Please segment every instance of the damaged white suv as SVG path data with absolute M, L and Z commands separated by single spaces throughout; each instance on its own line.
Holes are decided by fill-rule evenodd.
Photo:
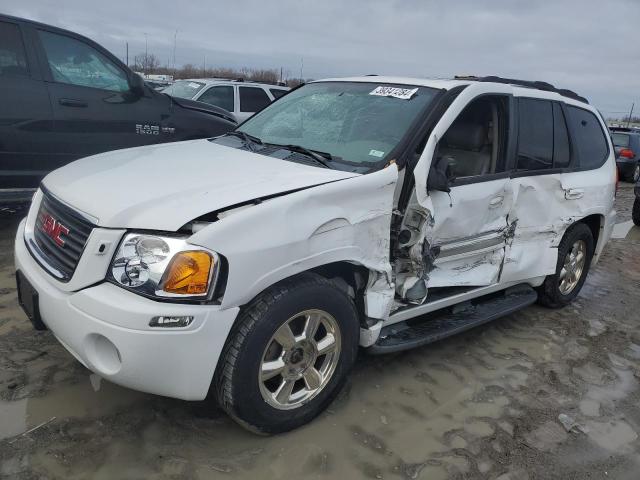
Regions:
M 610 236 L 615 214 L 613 206 L 616 184 L 614 150 L 601 117 L 581 96 L 546 84 L 489 77 L 443 81 L 369 76 L 313 82 L 290 92 L 225 137 L 129 149 L 87 157 L 46 176 L 17 232 L 15 252 L 20 302 L 36 328 L 48 328 L 78 360 L 105 379 L 142 391 L 188 400 L 201 400 L 209 395 L 246 428 L 265 433 L 283 432 L 306 423 L 324 409 L 342 387 L 361 347 L 376 354 L 421 346 L 538 302 L 558 308 L 574 299 Z

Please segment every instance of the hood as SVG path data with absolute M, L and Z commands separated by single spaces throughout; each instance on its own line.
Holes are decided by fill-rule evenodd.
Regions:
M 299 164 L 224 146 L 205 140 L 194 140 L 113 151 L 81 159 L 51 173 L 43 180 L 44 186 L 53 194 L 69 205 L 95 218 L 99 226 L 118 228 L 130 228 L 175 231 L 191 220 L 210 212 L 258 198 L 269 196 L 357 176 L 357 174 Z
M 216 106 L 202 102 L 172 96 L 171 98 L 174 103 L 183 108 L 199 111 L 205 113 L 214 115 L 237 124 L 237 121 L 234 115 L 226 110 Z

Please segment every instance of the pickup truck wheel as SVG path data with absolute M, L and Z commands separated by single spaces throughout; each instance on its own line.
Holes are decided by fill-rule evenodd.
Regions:
M 634 201 L 634 202 L 632 210 L 632 218 L 635 225 L 640 226 L 640 198 L 636 197 Z
M 222 354 L 214 382 L 218 403 L 233 418 L 249 430 L 263 434 L 275 434 L 296 428 L 308 422 L 324 410 L 341 389 L 356 358 L 358 346 L 359 326 L 356 308 L 348 295 L 331 281 L 314 274 L 303 274 L 268 289 L 251 302 L 241 313 Z
M 588 273 L 594 250 L 594 242 L 592 233 L 588 226 L 582 223 L 576 223 L 567 230 L 558 248 L 558 259 L 556 273 L 547 277 L 542 285 L 538 290 L 538 303 L 551 308 L 560 308 L 566 306 L 577 296 L 585 281 Z

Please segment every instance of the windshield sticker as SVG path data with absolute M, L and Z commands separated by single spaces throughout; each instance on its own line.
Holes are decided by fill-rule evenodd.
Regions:
M 369 156 L 373 156 L 378 158 L 382 158 L 383 157 L 385 152 L 373 149 L 369 151 Z
M 188 86 L 192 88 L 199 88 L 200 86 L 200 84 L 199 83 L 191 82 L 187 84 L 189 85 Z
M 395 87 L 381 86 L 377 86 L 369 95 L 383 96 L 388 97 L 392 97 L 400 99 L 407 100 L 411 99 L 414 94 L 418 91 L 418 88 L 410 89 L 401 88 Z

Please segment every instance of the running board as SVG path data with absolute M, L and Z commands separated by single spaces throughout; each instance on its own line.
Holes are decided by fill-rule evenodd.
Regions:
M 514 312 L 532 304 L 537 300 L 537 293 L 530 285 L 521 284 L 509 288 L 503 291 L 467 302 L 420 317 L 404 321 L 382 328 L 380 335 L 376 343 L 366 350 L 375 354 L 391 353 L 410 349 L 429 344 L 491 321 Z

